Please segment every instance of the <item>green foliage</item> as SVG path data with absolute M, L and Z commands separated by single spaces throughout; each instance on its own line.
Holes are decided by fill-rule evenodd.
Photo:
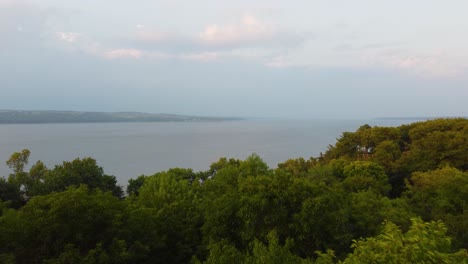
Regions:
M 132 195 L 137 196 L 139 195 L 139 191 L 140 189 L 143 185 L 147 176 L 142 175 L 134 179 L 129 179 L 126 191 L 128 195 Z
M 267 236 L 267 240 L 268 244 L 266 245 L 257 240 L 253 241 L 252 251 L 251 255 L 248 255 L 244 263 L 249 264 L 261 264 L 265 263 L 278 264 L 292 264 L 301 263 L 303 264 L 312 263 L 312 261 L 305 259 L 303 259 L 298 256 L 293 254 L 290 250 L 294 243 L 292 239 L 287 239 L 284 245 L 280 245 L 279 240 L 277 236 L 275 231 L 271 231 Z
M 29 149 L 24 149 L 20 152 L 16 152 L 11 155 L 8 161 L 6 161 L 6 164 L 13 170 L 15 175 L 19 175 L 20 174 L 24 171 L 24 167 L 28 164 L 30 153 Z
M 333 159 L 341 157 L 353 159 L 364 160 L 370 159 L 376 151 L 377 148 L 380 144 L 382 150 L 382 142 L 399 142 L 400 134 L 398 128 L 386 127 L 372 127 L 368 125 L 363 125 L 355 132 L 344 132 L 337 142 L 335 146 L 330 146 L 324 157 L 326 159 Z
M 0 263 L 5 264 L 13 264 L 15 263 L 15 259 L 13 254 L 0 254 Z
M 377 235 L 381 230 L 381 223 L 388 220 L 401 226 L 408 228 L 410 224 L 410 218 L 414 216 L 405 200 L 399 199 L 390 199 L 372 191 L 362 191 L 348 194 L 347 198 L 349 214 L 349 224 L 350 230 L 347 232 L 351 233 L 353 238 L 371 237 Z
M 82 259 L 83 258 L 80 253 L 80 251 L 75 245 L 71 244 L 67 244 L 64 248 L 62 253 L 56 258 L 50 259 L 45 261 L 46 264 L 79 264 L 83 262 Z
M 293 217 L 294 221 L 292 222 L 294 239 L 299 246 L 296 248 L 301 256 L 313 256 L 315 251 L 320 250 L 324 250 L 328 248 L 332 248 L 346 251 L 352 239 L 352 235 L 348 230 L 350 226 L 347 205 L 346 195 L 341 187 L 330 187 L 323 184 L 302 182 L 292 188 L 290 194 L 292 195 L 294 190 L 298 190 L 303 196 L 299 197 L 300 205 L 300 209 L 294 213 Z
M 377 145 L 373 154 L 371 160 L 381 165 L 385 168 L 387 173 L 393 172 L 396 168 L 396 161 L 401 157 L 402 153 L 397 141 L 385 140 Z
M 278 264 L 295 264 L 300 263 L 305 264 L 312 263 L 312 261 L 308 259 L 304 259 L 291 252 L 291 248 L 294 244 L 293 239 L 287 239 L 283 246 L 280 242 L 275 231 L 271 231 L 267 236 L 267 240 L 266 244 L 256 239 L 251 243 L 249 248 L 246 253 L 242 253 L 235 247 L 225 240 L 209 245 L 210 253 L 207 259 L 204 263 L 206 264 L 227 263 L 231 263 L 235 264 L 239 263 L 250 264 L 261 264 L 265 263 Z
M 464 170 L 468 169 L 468 119 L 439 119 L 428 122 L 416 123 L 413 128 L 409 131 L 409 137 L 411 144 L 408 151 L 399 162 L 404 168 L 412 172 L 432 170 L 442 165 L 449 165 L 456 168 Z
M 240 252 L 236 247 L 232 245 L 226 240 L 222 240 L 217 243 L 210 244 L 209 249 L 209 255 L 206 261 L 202 263 L 209 264 L 237 264 L 245 262 L 245 255 Z
M 87 185 L 90 189 L 99 189 L 105 191 L 111 191 L 115 196 L 120 197 L 124 195 L 121 187 L 117 185 L 117 182 L 114 176 L 104 174 L 103 169 L 97 165 L 96 160 L 90 158 L 76 159 L 70 162 L 64 161 L 62 165 L 57 165 L 52 171 L 46 167 L 43 162 L 38 161 L 30 168 L 29 172 L 24 171 L 24 167 L 28 164 L 30 151 L 25 149 L 20 152 L 13 153 L 7 163 L 14 173 L 10 175 L 7 182 L 0 178 L 0 190 L 4 190 L 0 194 L 0 199 L 7 201 L 11 201 L 12 205 L 16 208 L 25 203 L 31 198 L 37 195 L 45 195 L 54 192 L 59 192 L 64 191 L 71 186 Z
M 405 194 L 405 197 L 412 206 L 413 210 L 420 215 L 426 220 L 442 220 L 449 226 L 449 233 L 455 238 L 454 245 L 465 248 L 468 248 L 468 191 L 468 173 L 449 167 L 445 167 L 434 171 L 414 173 L 411 178 L 412 184 L 408 186 L 408 190 Z
M 0 202 L 3 201 L 8 202 L 8 205 L 14 208 L 18 208 L 24 204 L 24 200 L 20 190 L 17 185 L 7 181 L 3 178 L 0 178 Z
M 196 205 L 197 200 L 190 183 L 192 177 L 186 177 L 191 174 L 191 170 L 174 169 L 166 172 L 158 173 L 145 179 L 143 186 L 140 188 L 139 195 L 132 200 L 130 206 L 128 228 L 130 232 L 128 238 L 129 241 L 134 241 L 135 245 L 143 245 L 145 258 L 150 263 L 186 263 L 191 259 L 193 255 L 199 254 L 199 248 L 201 244 L 201 236 L 199 232 L 201 224 L 200 214 Z
M 117 182 L 114 176 L 104 174 L 102 167 L 98 166 L 95 159 L 87 158 L 80 159 L 78 158 L 70 162 L 64 161 L 62 165 L 58 165 L 47 173 L 44 178 L 44 188 L 46 189 L 46 193 L 64 191 L 70 186 L 77 186 L 81 184 L 85 184 L 92 189 L 99 189 L 105 191 L 111 191 L 116 197 L 122 197 L 123 193 L 122 188 L 116 184 Z
M 468 263 L 468 255 L 465 249 L 454 253 L 451 250 L 451 241 L 449 237 L 445 235 L 446 231 L 445 225 L 441 222 L 430 222 L 424 223 L 421 219 L 413 218 L 411 227 L 405 234 L 394 224 L 390 222 L 386 223 L 382 234 L 372 238 L 354 241 L 353 246 L 354 252 L 347 257 L 342 264 L 361 263 L 448 263 Z
M 241 171 L 241 176 L 247 177 L 249 176 L 253 176 L 266 175 L 269 173 L 269 169 L 266 163 L 256 154 L 252 154 L 244 161 L 241 162 L 239 167 Z
M 0 218 L 0 252 L 1 258 L 5 260 L 6 264 L 8 262 L 7 259 L 15 259 L 15 251 L 21 246 L 22 242 L 22 238 L 23 230 L 22 231 L 23 222 L 20 213 L 16 210 L 11 209 L 7 208 L 1 208 L 2 210 Z
M 372 161 L 382 165 L 392 186 L 391 195 L 396 198 L 404 191 L 405 181 L 414 172 L 432 170 L 447 165 L 463 170 L 468 170 L 468 119 L 457 118 L 453 119 L 437 119 L 405 125 L 395 128 L 362 126 L 355 132 L 344 132 L 334 146 L 330 146 L 322 158 L 327 162 L 340 158 L 351 160 L 359 160 Z
M 66 192 L 56 193 L 45 196 L 38 196 L 33 198 L 23 207 L 15 213 L 9 212 L 5 213 L 0 219 L 5 229 L 5 239 L 14 235 L 18 236 L 12 240 L 17 242 L 12 245 L 17 263 L 39 263 L 44 259 L 52 258 L 60 255 L 64 249 L 65 245 L 72 244 L 82 250 L 91 250 L 98 242 L 109 243 L 119 230 L 124 210 L 123 204 L 115 197 L 108 193 L 104 193 L 100 191 L 90 192 L 86 185 L 78 188 L 69 188 Z
M 230 158 L 229 160 L 225 157 L 223 157 L 218 160 L 218 161 L 211 164 L 210 166 L 209 175 L 213 175 L 218 171 L 228 166 L 239 167 L 241 162 L 241 160 Z
M 278 168 L 292 174 L 292 175 L 297 176 L 306 176 L 308 172 L 316 166 L 318 162 L 316 159 L 311 158 L 308 160 L 303 159 L 305 158 L 300 158 L 296 159 L 290 159 L 286 161 L 283 163 L 278 164 Z
M 14 152 L 6 162 L 8 167 L 13 170 L 13 173 L 9 175 L 8 180 L 9 184 L 3 183 L 1 187 L 5 190 L 5 194 L 0 194 L 1 199 L 6 199 L 12 201 L 12 205 L 17 208 L 19 204 L 23 204 L 27 199 L 26 194 L 32 184 L 26 172 L 24 172 L 24 167 L 28 164 L 29 160 L 30 152 L 28 149 L 24 149 L 20 152 Z
M 346 190 L 353 192 L 364 190 L 371 190 L 375 192 L 386 196 L 391 187 L 388 182 L 388 178 L 383 168 L 379 165 L 375 163 L 366 161 L 356 161 L 349 164 L 344 167 L 343 172 L 345 178 L 343 184 Z

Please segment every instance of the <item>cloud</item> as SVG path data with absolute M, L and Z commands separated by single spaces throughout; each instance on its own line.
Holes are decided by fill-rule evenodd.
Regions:
M 204 53 L 185 54 L 180 56 L 181 59 L 184 60 L 197 61 L 201 62 L 205 62 L 214 61 L 220 58 L 220 56 L 218 53 L 214 52 L 202 52 Z
M 425 51 L 416 50 L 409 45 L 403 42 L 386 42 L 375 44 L 370 44 L 365 41 L 358 40 L 352 41 L 348 39 L 347 42 L 339 43 L 337 39 L 332 41 L 324 37 L 319 36 L 306 42 L 304 46 L 298 49 L 284 49 L 265 58 L 263 64 L 268 67 L 280 68 L 295 67 L 334 68 L 365 69 L 380 69 L 390 71 L 396 71 L 421 78 L 457 78 L 466 76 L 468 65 L 468 54 L 459 51 L 455 57 L 450 51 L 431 51 L 429 48 Z
M 137 24 L 134 31 L 127 39 L 128 43 L 139 48 L 150 50 L 155 49 L 173 53 L 196 53 L 217 52 L 250 48 L 263 48 L 268 49 L 272 47 L 279 48 L 296 46 L 304 40 L 305 37 L 283 31 L 268 23 L 262 21 L 252 15 L 243 15 L 237 20 L 231 23 L 216 23 L 208 25 L 201 29 L 198 33 L 192 34 L 187 33 L 181 34 L 178 32 L 165 30 L 149 25 Z
M 282 50 L 287 50 L 296 48 L 304 41 L 305 37 L 294 33 L 283 31 L 269 23 L 263 21 L 252 15 L 246 14 L 238 17 L 238 19 L 230 23 L 216 23 L 208 25 L 201 29 L 198 33 L 192 34 L 189 33 L 181 34 L 175 31 L 170 31 L 161 29 L 152 25 L 138 24 L 134 25 L 134 30 L 127 38 L 123 40 L 123 46 L 131 47 L 141 51 L 141 57 L 159 59 L 163 58 L 168 59 L 177 59 L 189 61 L 209 62 L 229 59 L 248 60 L 263 63 L 267 60 L 271 60 L 271 54 L 277 54 Z
M 44 18 L 39 9 L 34 6 L 22 1 L 4 0 L 0 0 L 0 33 L 22 31 L 34 29 L 36 30 L 41 28 L 41 27 L 44 22 Z M 17 29 L 21 28 L 21 30 Z
M 148 50 L 130 46 L 123 48 L 110 48 L 108 44 L 103 43 L 83 33 L 73 32 L 55 32 L 54 44 L 56 49 L 70 52 L 74 52 L 78 51 L 90 55 L 107 59 L 141 59 L 145 58 L 150 59 L 165 59 L 176 58 L 176 56 L 166 53 L 153 50 Z M 115 45 L 119 45 L 118 41 Z M 68 45 L 63 45 L 64 42 Z
M 204 28 L 204 30 L 198 34 L 198 38 L 203 44 L 212 45 L 235 45 L 268 41 L 274 39 L 277 33 L 275 29 L 271 26 L 258 20 L 258 19 L 251 15 L 244 15 L 241 20 L 236 23 L 224 25 L 212 24 Z
M 294 59 L 289 56 L 285 55 L 280 55 L 278 56 L 274 56 L 270 58 L 266 59 L 264 65 L 268 67 L 279 68 L 294 67 L 301 66 L 305 66 L 301 63 L 294 62 Z
M 140 24 L 139 24 L 135 26 L 137 29 L 134 36 L 135 39 L 144 43 L 148 43 L 153 44 L 171 41 L 175 40 L 179 38 L 175 33 L 173 33 L 166 31 L 160 30 L 156 28 L 152 27 L 148 27 L 144 25 Z
M 126 58 L 138 59 L 142 57 L 144 54 L 145 53 L 140 50 L 134 49 L 112 49 L 114 50 L 107 51 L 103 53 L 105 57 L 109 59 Z
M 80 36 L 80 34 L 75 32 L 56 32 L 56 36 L 59 40 L 71 43 L 75 42 Z
M 27 49 L 39 48 L 44 43 L 42 38 L 46 31 L 47 14 L 44 10 L 33 4 L 25 1 L 10 1 L 0 0 L 0 53 L 6 52 L 11 53 L 18 52 L 18 54 L 22 53 Z
M 466 64 L 457 63 L 455 59 L 450 57 L 449 55 L 441 52 L 427 53 L 414 52 L 403 50 L 387 50 L 378 52 L 367 57 L 370 66 L 374 65 L 379 65 L 399 70 L 423 77 L 435 78 L 444 77 L 454 77 L 463 76 L 466 71 Z
M 9 6 L 18 5 L 22 3 L 24 1 L 12 0 L 0 0 L 0 6 L 7 6 L 7 7 Z
M 103 50 L 98 50 L 92 53 L 103 57 L 107 59 L 117 59 L 121 58 L 134 59 L 151 59 L 155 60 L 174 59 L 178 58 L 178 56 L 162 52 L 154 51 L 149 51 L 132 48 L 123 48 L 119 49 Z M 182 59 L 190 59 L 191 57 L 187 55 L 187 56 Z M 195 55 L 193 55 L 193 60 L 197 60 L 196 59 Z

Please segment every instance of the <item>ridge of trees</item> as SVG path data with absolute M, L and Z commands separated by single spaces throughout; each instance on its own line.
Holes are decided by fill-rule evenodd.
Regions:
M 286 160 L 273 170 L 257 155 L 253 154 L 244 160 L 221 158 L 206 171 L 196 172 L 190 169 L 176 168 L 129 180 L 126 197 L 113 175 L 106 175 L 93 158 L 79 158 L 48 168 L 39 160 L 26 172 L 30 154 L 29 149 L 13 153 L 7 163 L 13 172 L 6 178 L 0 178 L 0 263 L 255 263 L 468 263 L 468 119 L 438 119 L 395 127 L 372 127 L 364 125 L 354 132 L 346 132 L 318 158 Z

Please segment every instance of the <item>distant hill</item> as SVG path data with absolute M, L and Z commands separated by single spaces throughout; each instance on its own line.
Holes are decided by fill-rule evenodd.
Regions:
M 417 121 L 421 121 L 437 119 L 442 118 L 468 118 L 467 116 L 440 116 L 436 117 L 432 116 L 433 117 L 379 117 L 375 119 L 380 120 L 400 120 Z
M 191 116 L 168 114 L 156 114 L 136 112 L 90 112 L 68 111 L 41 111 L 19 110 L 0 110 L 0 124 L 40 123 L 86 123 L 90 122 L 94 123 L 107 122 L 191 122 L 214 121 L 218 121 L 241 120 L 241 118 L 229 117 L 213 117 Z

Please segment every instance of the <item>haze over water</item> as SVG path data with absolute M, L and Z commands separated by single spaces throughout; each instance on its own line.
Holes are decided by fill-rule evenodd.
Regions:
M 93 157 L 107 174 L 115 175 L 121 185 L 126 185 L 127 181 L 142 174 L 146 175 L 176 167 L 188 167 L 197 171 L 209 169 L 209 165 L 222 157 L 232 157 L 242 159 L 253 153 L 257 153 L 270 167 L 276 167 L 278 163 L 297 157 L 317 157 L 345 131 L 353 131 L 364 124 L 387 126 L 394 126 L 410 122 L 409 120 L 355 120 L 317 119 L 313 120 L 253 120 L 214 122 L 177 122 L 145 123 L 87 123 L 65 124 L 22 124 L 0 125 L 0 176 L 7 176 L 10 172 L 5 162 L 12 153 L 26 148 L 31 150 L 30 165 L 41 159 L 49 168 L 65 160 L 70 161 L 78 157 Z

